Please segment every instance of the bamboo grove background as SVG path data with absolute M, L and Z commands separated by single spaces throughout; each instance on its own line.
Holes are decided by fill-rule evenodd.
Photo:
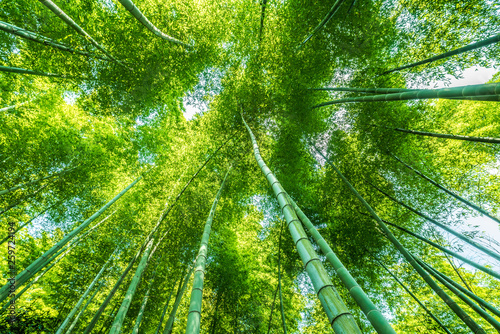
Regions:
M 1 1 L 0 7 L 0 272 L 2 276 L 0 332 L 11 333 L 340 333 L 489 333 L 500 330 L 500 243 L 473 224 L 480 217 L 495 230 L 499 221 L 500 78 L 497 72 L 489 84 L 437 89 L 435 84 L 474 66 L 498 68 L 500 49 L 500 2 L 492 0 L 451 1 L 439 0 L 236 1 L 119 0 L 35 1 Z M 10 225 L 16 225 L 17 321 L 9 324 L 8 305 L 8 237 Z M 200 112 L 187 122 L 182 113 L 193 106 Z

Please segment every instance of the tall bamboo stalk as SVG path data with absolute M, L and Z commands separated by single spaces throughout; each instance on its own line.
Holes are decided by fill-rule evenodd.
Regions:
M 444 279 L 439 275 L 431 270 L 424 262 L 419 259 L 415 257 L 418 263 L 425 269 L 433 276 L 442 284 L 470 307 L 478 314 L 489 323 L 498 331 L 500 331 L 500 322 L 490 315 L 456 288 L 451 284 Z
M 321 250 L 335 270 L 338 276 L 353 298 L 377 332 L 381 334 L 397 334 L 392 327 L 382 314 L 351 275 L 331 248 L 312 223 L 289 195 L 288 197 L 298 217 L 302 223 L 307 229 Z
M 195 266 L 193 284 L 191 295 L 190 304 L 186 328 L 186 334 L 197 334 L 200 332 L 201 312 L 204 276 L 206 261 L 208 254 L 208 244 L 212 223 L 218 203 L 231 168 L 230 166 L 215 197 L 215 198 L 205 225 Z
M 420 65 L 436 61 L 437 60 L 446 58 L 476 49 L 496 43 L 500 42 L 500 33 L 487 39 L 477 42 L 468 45 L 454 50 L 450 51 L 416 62 L 406 65 L 395 68 L 384 72 L 381 75 L 387 74 L 404 69 L 411 68 Z
M 82 315 L 93 300 L 94 298 L 105 284 L 105 280 L 101 282 L 101 283 L 97 288 L 90 298 L 87 301 L 83 307 L 78 313 L 74 320 L 71 324 L 67 331 L 66 330 L 65 334 L 70 334 L 73 330 L 81 316 Z
M 82 36 L 93 45 L 102 52 L 109 58 L 118 64 L 126 68 L 130 69 L 125 65 L 110 54 L 99 44 L 86 32 L 75 22 L 65 13 L 56 5 L 50 0 L 38 0 L 45 6 L 72 28 L 79 34 Z
M 168 307 L 173 293 L 176 281 L 172 287 L 171 291 L 170 289 L 169 297 L 167 298 L 167 302 L 166 302 L 161 315 L 160 320 L 156 329 L 155 334 L 158 334 L 161 328 L 161 326 L 163 323 L 164 317 L 166 313 Z M 181 278 L 181 285 L 182 283 L 182 276 Z M 179 291 L 180 287 L 180 285 L 178 289 Z
M 420 259 L 417 259 L 425 264 L 425 268 L 430 270 L 445 280 L 450 284 L 459 290 L 470 298 L 474 300 L 481 306 L 488 310 L 500 318 L 500 311 L 495 307 L 489 303 L 472 292 L 463 287 L 459 284 L 447 276 L 431 266 Z
M 74 78 L 72 77 L 59 74 L 42 72 L 25 69 L 21 68 L 4 66 L 0 66 L 0 71 L 3 72 L 7 72 L 21 74 L 26 74 L 33 75 L 50 77 L 65 78 Z
M 103 60 L 109 61 L 110 59 L 79 50 L 66 45 L 57 41 L 27 30 L 21 28 L 5 22 L 0 21 L 0 30 L 10 33 L 29 40 L 56 48 L 65 51 L 78 54 L 89 57 L 97 58 Z M 0 108 L 0 112 L 5 110 L 1 109 Z
M 267 334 L 269 334 L 271 329 L 272 320 L 274 308 L 274 306 L 276 299 L 279 288 L 279 284 L 278 284 L 275 291 L 273 301 L 271 305 L 271 309 L 270 316 L 268 324 L 268 327 Z
M 189 47 L 190 46 L 170 36 L 165 34 L 161 31 L 149 21 L 135 5 L 132 1 L 128 0 L 118 0 L 133 16 L 149 30 L 157 36 L 161 38 L 169 41 L 175 44 L 181 45 L 185 47 Z
M 88 226 L 105 211 L 120 198 L 138 182 L 144 177 L 140 176 L 100 209 L 75 229 L 64 236 L 63 238 L 36 260 L 31 263 L 26 269 L 16 276 L 16 282 L 20 285 L 27 281 L 33 275 L 32 273 L 33 269 L 37 267 L 60 249 Z M 0 290 L 0 302 L 4 300 L 9 294 L 9 284 L 5 284 Z
M 468 264 L 500 280 L 500 274 L 491 269 L 485 267 L 475 262 L 464 257 L 459 254 L 448 249 L 422 236 L 407 229 L 387 221 L 388 220 L 382 220 L 387 224 L 396 228 L 406 233 L 415 237 L 420 240 L 425 242 L 430 245 Z
M 287 334 L 286 323 L 283 301 L 282 291 L 281 274 L 281 250 L 282 238 L 283 224 L 281 223 L 280 233 L 279 240 L 278 262 L 278 285 L 279 289 L 280 305 L 281 314 L 283 330 L 284 334 Z
M 133 328 L 132 333 L 133 334 L 138 334 L 138 333 L 144 313 L 145 308 L 147 304 L 149 298 L 149 294 L 152 287 L 152 285 L 156 276 L 156 271 L 157 267 L 155 267 L 155 268 L 149 282 L 148 287 L 142 301 L 140 309 Z
M 29 198 L 36 196 L 39 193 L 49 185 L 50 184 L 46 184 L 42 186 L 35 191 L 22 197 L 16 201 L 12 203 L 0 211 L 0 215 L 1 215 L 16 207 L 17 206 L 22 203 Z
M 300 48 L 308 42 L 313 36 L 315 34 L 325 26 L 337 11 L 344 1 L 345 0 L 337 0 L 324 18 L 305 39 L 299 46 L 298 48 Z
M 451 234 L 475 248 L 490 256 L 499 261 L 500 261 L 500 255 L 494 251 L 487 248 L 467 237 L 445 225 L 439 222 L 420 212 L 406 204 L 396 199 L 385 192 L 376 186 L 367 181 L 366 182 L 387 197 L 394 202 L 402 206 L 421 217 Z
M 277 179 L 262 159 L 255 137 L 242 115 L 243 122 L 250 136 L 253 146 L 254 155 L 258 165 L 271 186 L 274 192 L 285 217 L 288 227 L 295 245 L 307 272 L 312 282 L 316 293 L 335 333 L 361 333 L 352 315 L 349 311 L 331 282 L 326 271 L 311 244 L 294 210 L 289 201 L 285 191 Z
M 35 100 L 37 98 L 33 98 L 33 99 L 28 100 L 15 105 L 10 106 L 2 108 L 0 108 L 0 112 L 4 112 L 18 108 L 31 102 Z M 0 30 L 1 28 L 1 24 L 2 22 L 0 20 Z
M 431 179 L 422 173 L 404 162 L 395 155 L 391 154 L 393 157 L 405 166 L 432 184 L 446 193 L 470 207 L 488 217 L 500 224 L 500 220 L 485 210 L 481 208 L 477 205 L 465 199 Z M 499 86 L 500 89 L 500 83 Z
M 452 334 L 451 333 L 447 328 L 429 309 L 420 301 L 416 295 L 412 293 L 406 285 L 387 267 L 377 258 L 372 254 L 372 256 L 379 265 L 386 270 L 389 274 L 407 293 L 418 303 L 420 307 L 422 307 L 429 316 L 448 334 Z
M 390 241 L 432 289 L 450 308 L 472 331 L 474 333 L 487 334 L 460 306 L 441 288 L 437 284 L 424 269 L 420 266 L 406 249 L 394 236 L 389 229 L 371 207 L 350 183 L 331 161 L 324 156 L 314 145 L 312 145 L 316 150 L 334 170 L 337 173 L 344 183 L 358 199 L 373 218 L 377 222 L 379 227 Z
M 485 137 L 465 136 L 461 135 L 445 134 L 428 132 L 398 128 L 392 128 L 392 130 L 405 133 L 417 135 L 427 136 L 440 138 L 460 140 L 467 141 L 477 142 L 494 143 L 500 143 L 500 138 Z
M 181 284 L 182 283 L 182 288 L 179 284 L 179 286 L 177 292 L 175 301 L 164 329 L 163 334 L 171 334 L 172 332 L 174 322 L 176 314 L 176 312 L 181 301 L 188 284 L 191 276 L 194 271 L 195 266 L 193 264 L 188 270 L 184 279 L 183 284 L 182 280 L 178 283 Z
M 309 88 L 308 90 L 326 91 L 349 92 L 379 94 L 401 93 L 406 92 L 412 91 L 416 91 L 415 89 L 393 88 L 359 88 L 339 87 L 325 87 L 321 88 Z
M 400 101 L 424 99 L 447 98 L 472 97 L 476 97 L 496 95 L 498 96 L 498 100 L 500 100 L 500 83 L 473 85 L 452 88 L 432 89 L 422 89 L 399 93 L 377 95 L 357 97 L 347 98 L 335 100 L 319 104 L 312 107 L 313 109 L 325 106 L 351 102 L 366 102 L 389 101 Z

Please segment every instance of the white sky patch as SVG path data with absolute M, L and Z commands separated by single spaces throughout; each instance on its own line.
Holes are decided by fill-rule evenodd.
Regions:
M 200 114 L 207 110 L 203 110 L 198 106 L 196 106 L 188 103 L 186 98 L 183 98 L 183 102 L 184 110 L 183 114 L 187 121 L 188 120 L 189 121 L 193 119 L 195 115 Z
M 462 76 L 464 78 L 456 79 L 450 75 L 446 76 L 450 83 L 448 86 L 446 81 L 439 81 L 435 82 L 436 88 L 455 87 L 480 84 L 484 84 L 491 80 L 493 76 L 498 70 L 495 68 L 487 68 L 479 66 L 474 66 L 463 71 Z
M 63 93 L 63 100 L 67 103 L 65 104 L 71 105 L 75 105 L 76 100 L 79 96 L 80 95 L 76 93 L 71 91 L 67 91 Z

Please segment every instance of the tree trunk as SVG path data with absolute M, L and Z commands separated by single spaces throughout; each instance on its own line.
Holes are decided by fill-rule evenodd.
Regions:
M 476 97 L 496 95 L 498 96 L 498 100 L 500 101 L 500 83 L 494 83 L 492 84 L 472 85 L 452 88 L 432 89 L 423 89 L 400 93 L 377 95 L 357 97 L 347 98 L 335 100 L 319 104 L 312 107 L 313 109 L 325 106 L 350 102 L 366 102 L 389 101 L 402 101 L 423 99 L 448 98 L 471 97 Z
M 140 327 L 144 312 L 146 306 L 148 301 L 150 291 L 156 275 L 156 267 L 151 278 L 146 292 L 143 299 L 138 315 L 136 319 L 134 327 L 132 331 L 132 334 L 138 334 L 139 328 Z
M 184 280 L 182 287 L 177 293 L 175 301 L 172 309 L 166 324 L 165 327 L 163 334 L 171 334 L 172 332 L 174 322 L 176 314 L 177 309 L 182 299 L 184 293 L 186 289 L 187 285 L 194 270 L 194 264 L 188 271 Z
M 393 328 L 378 309 L 373 303 L 342 263 L 325 240 L 317 230 L 312 223 L 293 200 L 289 195 L 288 197 L 298 217 L 302 223 L 308 230 L 323 253 L 335 270 L 340 279 L 367 318 L 378 333 L 389 333 L 396 334 Z
M 287 334 L 286 323 L 284 309 L 282 293 L 281 274 L 281 253 L 282 235 L 283 225 L 281 222 L 280 234 L 279 241 L 278 262 L 278 282 L 279 292 L 280 302 L 280 306 L 282 321 L 283 330 L 284 334 Z
M 404 69 L 415 67 L 424 64 L 436 61 L 437 60 L 460 54 L 466 52 L 479 48 L 499 42 L 500 42 L 500 34 L 494 36 L 484 40 L 474 43 L 468 45 L 464 47 L 460 48 L 435 56 L 413 63 L 399 67 L 383 72 L 381 75 L 387 74 Z
M 432 289 L 450 308 L 472 331 L 474 333 L 487 334 L 455 301 L 454 302 L 444 290 L 440 288 L 437 284 L 429 275 L 415 260 L 402 244 L 398 241 L 380 218 L 371 207 L 343 175 L 329 159 L 328 159 L 313 145 L 316 150 L 335 171 L 345 184 L 358 199 L 376 221 L 379 227 L 390 241 Z
M 272 188 L 283 212 L 291 235 L 307 272 L 313 284 L 315 290 L 328 317 L 330 324 L 336 333 L 361 333 L 352 315 L 348 310 L 329 278 L 327 273 L 305 233 L 299 220 L 289 202 L 285 191 L 261 157 L 255 137 L 241 114 L 243 122 L 247 129 L 253 145 L 254 155 L 259 166 Z
M 230 166 L 214 199 L 214 201 L 207 220 L 204 229 L 198 254 L 195 265 L 193 285 L 191 295 L 189 311 L 187 319 L 186 334 L 198 334 L 200 330 L 201 312 L 202 304 L 203 284 L 206 261 L 208 254 L 208 243 L 213 219 L 218 203 L 231 168 Z
M 148 20 L 134 4 L 131 0 L 118 0 L 133 16 L 149 30 L 159 37 L 163 39 L 167 40 L 175 44 L 181 45 L 185 47 L 189 47 L 188 45 L 172 37 L 165 34 L 161 31 Z

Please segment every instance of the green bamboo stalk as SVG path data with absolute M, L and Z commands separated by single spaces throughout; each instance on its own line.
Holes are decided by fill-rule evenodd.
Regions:
M 94 298 L 105 284 L 105 281 L 103 281 L 97 288 L 90 298 L 87 301 L 84 306 L 78 313 L 74 320 L 71 324 L 67 331 L 66 330 L 65 334 L 70 334 L 73 330 L 81 316 L 85 311 Z
M 206 259 L 208 255 L 208 244 L 212 223 L 218 202 L 230 171 L 232 167 L 230 166 L 217 193 L 213 203 L 205 225 L 195 266 L 193 285 L 191 295 L 189 311 L 187 319 L 186 334 L 199 334 L 200 330 L 201 312 L 203 288 L 204 272 L 205 271 Z
M 82 36 L 93 45 L 102 52 L 109 58 L 118 64 L 130 70 L 132 70 L 129 68 L 110 54 L 99 44 L 86 32 L 75 22 L 56 5 L 52 1 L 48 0 L 38 0 L 45 6 L 72 28 L 79 34 Z
M 445 225 L 437 221 L 422 213 L 402 202 L 396 199 L 369 182 L 365 181 L 370 185 L 377 190 L 383 194 L 395 203 L 399 204 L 409 210 L 435 225 L 446 231 L 475 248 L 490 256 L 499 261 L 500 261 L 500 255 L 493 251 L 477 243 L 471 239 L 467 237 Z
M 459 87 L 436 89 L 424 89 L 398 93 L 377 95 L 357 97 L 347 98 L 335 100 L 319 104 L 312 107 L 313 109 L 325 106 L 350 102 L 366 102 L 389 101 L 401 101 L 423 99 L 447 98 L 472 97 L 476 97 L 496 95 L 500 95 L 500 83 L 473 85 Z
M 45 184 L 35 191 L 29 194 L 22 197 L 16 201 L 6 207 L 0 211 L 0 215 L 1 215 L 16 207 L 17 206 L 22 203 L 29 198 L 33 197 L 35 196 L 49 185 L 50 184 Z
M 393 72 L 414 67 L 420 65 L 428 63 L 433 62 L 440 59 L 446 58 L 466 52 L 479 48 L 490 45 L 495 43 L 500 42 L 500 33 L 487 39 L 477 42 L 468 45 L 451 51 L 447 52 L 413 63 L 399 67 L 386 71 L 381 74 L 382 75 L 388 74 Z
M 426 267 L 428 268 L 441 277 L 456 288 L 466 295 L 470 298 L 474 300 L 481 306 L 488 310 L 497 316 L 500 317 L 500 310 L 499 310 L 495 307 L 489 303 L 472 292 L 463 287 L 459 284 L 444 274 L 439 271 L 428 264 L 425 263 Z M 421 261 L 423 260 L 417 259 Z
M 16 109 L 31 102 L 35 100 L 37 98 L 33 98 L 33 99 L 28 100 L 15 105 L 10 106 L 2 108 L 0 108 L 0 112 L 5 112 L 7 111 Z M 2 22 L 0 20 L 0 30 L 1 28 L 1 24 Z
M 450 308 L 472 331 L 474 333 L 487 334 L 460 306 L 441 288 L 437 284 L 424 269 L 420 266 L 406 249 L 394 236 L 389 229 L 371 207 L 350 183 L 331 161 L 324 156 L 314 145 L 312 145 L 316 150 L 335 171 L 345 184 L 358 199 L 378 224 L 379 227 L 385 235 L 398 250 L 432 289 Z
M 319 232 L 308 218 L 289 195 L 288 198 L 301 222 L 307 229 L 321 250 L 335 270 L 338 276 L 353 298 L 377 332 L 383 334 L 389 333 L 396 334 L 393 328 L 355 280 L 351 275 Z
M 184 279 L 184 282 L 180 281 L 180 285 L 182 282 L 182 288 L 179 286 L 174 304 L 164 329 L 163 334 L 170 334 L 172 333 L 173 325 L 175 320 L 176 312 L 181 301 L 184 293 L 186 289 L 191 276 L 194 271 L 195 265 L 194 267 L 194 263 L 188 270 Z
M 405 92 L 416 91 L 416 89 L 391 88 L 360 88 L 338 87 L 325 87 L 323 88 L 310 88 L 307 90 L 328 91 L 346 92 L 369 93 L 382 94 L 397 93 L 401 93 Z
M 431 270 L 424 262 L 414 256 L 417 262 L 448 289 L 454 293 L 454 294 L 468 305 L 478 314 L 489 323 L 498 331 L 500 331 L 500 322 L 490 315 L 475 303 L 469 299 L 466 295 L 461 292 L 451 284 L 444 279 L 439 275 Z
M 139 312 L 135 322 L 135 324 L 132 331 L 132 334 L 138 334 L 139 329 L 144 313 L 145 308 L 147 304 L 149 298 L 149 294 L 156 275 L 156 271 L 157 267 L 156 266 L 151 278 L 150 279 L 147 290 L 143 298 Z
M 59 327 L 56 332 L 56 334 L 62 334 L 66 326 L 68 325 L 72 318 L 80 307 L 84 300 L 86 299 L 90 292 L 101 277 L 108 266 L 112 261 L 116 255 L 119 249 L 119 245 L 113 252 L 93 280 L 84 293 L 80 298 L 77 303 L 69 313 L 63 322 Z
M 175 44 L 183 46 L 187 48 L 190 46 L 170 36 L 165 34 L 161 31 L 149 21 L 135 5 L 132 1 L 128 0 L 118 0 L 133 16 L 149 30 L 157 36 L 161 38 L 169 41 Z
M 268 324 L 268 329 L 267 334 L 269 334 L 271 329 L 272 319 L 274 308 L 274 306 L 277 294 L 279 289 L 279 285 L 277 285 L 274 295 L 273 301 L 271 305 L 271 309 L 270 316 Z
M 128 310 L 133 297 L 138 286 L 142 275 L 147 265 L 148 259 L 152 249 L 153 248 L 154 238 L 151 238 L 146 247 L 140 262 L 137 268 L 134 276 L 125 295 L 122 303 L 116 315 L 113 323 L 111 327 L 110 334 L 114 334 L 119 333 L 124 319 Z
M 468 264 L 500 280 L 500 274 L 491 269 L 485 267 L 475 262 L 464 257 L 459 254 L 448 249 L 434 242 L 429 240 L 422 236 L 407 229 L 387 221 L 382 220 L 387 224 L 396 228 L 406 233 L 415 237 L 420 240 L 425 242 L 430 245 Z
M 122 273 L 122 274 L 115 284 L 113 288 L 108 295 L 104 301 L 94 315 L 91 321 L 87 326 L 83 334 L 88 334 L 92 331 L 104 310 L 111 300 L 129 272 L 140 255 L 145 248 L 147 244 L 150 241 L 147 237 L 134 256 L 130 261 L 128 265 Z
M 500 224 L 500 220 L 488 212 L 481 208 L 477 205 L 463 198 L 457 194 L 449 190 L 443 186 L 428 177 L 421 172 L 412 167 L 404 162 L 396 156 L 391 153 L 389 154 L 405 166 L 435 186 L 456 199 L 486 216 L 490 218 L 496 222 Z
M 162 322 L 163 324 L 164 317 L 166 313 L 167 309 L 169 305 L 170 300 L 173 293 L 174 287 L 172 287 L 172 288 L 170 291 L 169 296 L 166 302 L 161 315 L 160 320 L 157 327 L 155 334 L 158 334 L 161 328 Z M 175 282 L 174 285 L 175 287 Z
M 299 48 L 300 48 L 308 42 L 313 36 L 315 34 L 325 26 L 337 11 L 344 1 L 345 0 L 337 0 L 324 18 L 305 39 L 298 47 Z
M 281 274 L 281 250 L 282 238 L 283 224 L 281 223 L 280 235 L 279 240 L 278 263 L 278 285 L 279 289 L 280 305 L 281 314 L 283 329 L 284 334 L 287 334 L 286 323 L 284 309 L 282 293 Z
M 50 77 L 65 78 L 69 78 L 67 79 L 74 78 L 74 77 L 67 76 L 59 74 L 50 73 L 34 71 L 32 70 L 14 67 L 2 66 L 0 66 L 0 71 L 5 72 L 34 75 Z
M 262 6 L 261 13 L 261 18 L 259 32 L 259 43 L 262 39 L 262 36 L 264 29 L 265 9 L 266 11 L 267 0 L 262 0 L 261 3 L 261 8 Z
M 36 260 L 31 263 L 23 272 L 16 276 L 16 282 L 21 285 L 33 276 L 32 272 L 34 268 L 38 267 L 42 263 L 65 245 L 77 235 L 105 211 L 138 182 L 144 177 L 140 176 L 100 209 L 76 228 L 72 231 L 65 235 L 63 238 Z M 5 284 L 0 290 L 0 302 L 4 300 L 8 296 L 9 292 L 9 284 Z
M 283 212 L 290 232 L 299 254 L 325 312 L 335 333 L 361 333 L 352 315 L 347 308 L 332 283 L 327 273 L 318 257 L 289 201 L 285 191 L 270 169 L 267 167 L 260 154 L 257 142 L 250 128 L 241 114 L 244 124 L 250 136 L 253 145 L 254 155 L 259 166 L 272 188 Z
M 379 265 L 384 268 L 395 281 L 414 299 L 437 324 L 448 334 L 452 334 L 451 333 L 447 328 L 429 309 L 420 301 L 416 295 L 412 293 L 406 285 L 393 273 L 392 273 L 390 269 L 384 265 L 381 261 L 371 254 L 372 256 Z
M 73 48 L 57 41 L 27 30 L 21 28 L 10 24 L 5 22 L 0 21 L 0 30 L 10 33 L 29 40 L 56 48 L 65 51 L 78 54 L 89 57 L 97 58 L 103 60 L 109 61 L 110 59 L 103 57 L 99 56 Z M 0 111 L 4 111 L 1 108 Z
M 465 136 L 461 135 L 445 134 L 437 133 L 406 129 L 398 128 L 393 128 L 385 127 L 385 128 L 400 132 L 417 135 L 427 136 L 440 138 L 460 140 L 467 141 L 477 142 L 494 143 L 500 143 L 500 138 L 485 137 Z

